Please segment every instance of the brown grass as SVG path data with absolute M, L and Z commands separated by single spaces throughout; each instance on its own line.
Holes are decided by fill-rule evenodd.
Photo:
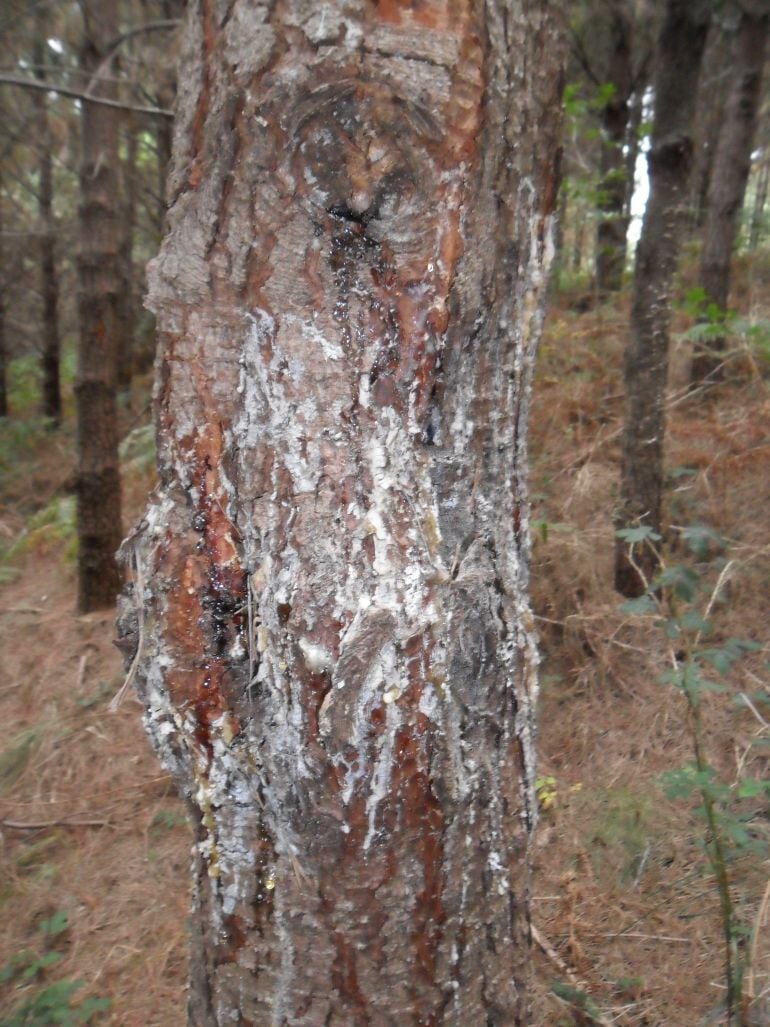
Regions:
M 113 645 L 114 611 L 77 617 L 74 607 L 74 569 L 62 555 L 62 542 L 41 532 L 31 548 L 13 562 L 18 577 L 0 590 L 0 721 L 6 726 L 0 753 L 0 967 L 23 949 L 61 952 L 64 959 L 49 971 L 44 981 L 80 979 L 84 982 L 75 999 L 110 997 L 113 1009 L 98 1022 L 124 1027 L 174 1027 L 184 1021 L 189 847 L 188 832 L 175 791 L 149 749 L 141 726 L 139 701 L 129 696 L 116 714 L 107 708 L 123 679 L 122 661 Z M 45 446 L 33 458 L 35 489 L 65 477 L 59 450 Z M 2 517 L 5 538 L 20 538 L 24 523 L 16 511 L 34 503 L 34 491 L 20 497 L 15 477 L 13 498 Z M 42 987 L 38 980 L 24 987 L 0 985 L 0 1009 L 7 1011 Z M 60 911 L 66 912 L 70 927 L 61 937 L 46 939 L 39 929 L 40 922 Z M 127 479 L 129 515 L 142 505 L 149 481 L 141 474 Z M 37 501 L 44 506 L 50 495 L 44 488 Z
M 681 1027 L 719 1021 L 722 973 L 717 894 L 702 851 L 703 828 L 690 805 L 668 801 L 660 775 L 691 760 L 692 742 L 682 699 L 656 679 L 667 659 L 660 631 L 647 619 L 623 614 L 610 584 L 622 401 L 620 365 L 628 311 L 603 308 L 577 315 L 557 304 L 551 313 L 539 367 L 531 439 L 535 534 L 532 580 L 544 656 L 540 725 L 540 774 L 555 778 L 556 805 L 543 812 L 535 848 L 533 919 L 537 930 L 535 1024 L 548 1026 L 599 1022 L 638 1027 Z M 111 643 L 114 615 L 75 616 L 73 568 L 61 556 L 61 545 L 40 543 L 16 560 L 17 580 L 0 587 L 0 717 L 5 727 L 0 759 L 0 966 L 23 948 L 57 947 L 65 956 L 47 978 L 82 978 L 80 997 L 108 996 L 113 1006 L 102 1022 L 123 1027 L 174 1027 L 184 1021 L 188 840 L 179 802 L 146 745 L 136 701 L 129 697 L 115 715 L 106 708 L 123 680 L 121 662 Z M 668 512 L 674 525 L 704 521 L 730 538 L 739 563 L 715 615 L 717 637 L 749 637 L 767 643 L 767 510 L 770 503 L 770 404 L 766 387 L 749 365 L 715 392 L 688 400 L 673 381 L 668 466 L 694 472 L 672 480 Z M 710 757 L 728 782 L 739 776 L 770 777 L 761 740 L 770 740 L 768 705 L 736 704 L 737 694 L 768 694 L 766 651 L 735 667 L 727 694 L 707 697 L 705 712 Z M 747 986 L 755 997 L 751 1023 L 770 1024 L 770 902 L 767 809 L 755 802 L 752 830 L 765 845 L 765 856 L 742 857 L 731 866 L 733 887 L 756 959 Z M 68 476 L 62 449 L 50 444 L 35 452 L 28 489 L 15 474 L 0 521 L 0 542 L 18 537 L 30 509 L 46 501 Z M 590 996 L 601 1014 L 593 1021 L 550 989 L 558 981 Z M 66 911 L 70 926 L 64 937 L 47 943 L 37 927 L 55 911 Z M 129 508 L 138 512 L 149 482 L 141 476 L 128 480 Z M 6 987 L 0 1005 L 9 1009 L 23 994 Z
M 634 1027 L 724 1022 L 718 1011 L 724 985 L 718 897 L 702 848 L 704 829 L 691 804 L 667 800 L 660 775 L 692 761 L 692 739 L 683 698 L 657 680 L 667 661 L 666 640 L 650 619 L 624 614 L 611 587 L 612 515 L 618 484 L 618 444 L 621 425 L 620 363 L 627 313 L 607 308 L 577 317 L 564 310 L 552 310 L 541 363 L 532 427 L 534 518 L 549 527 L 536 532 L 532 573 L 534 606 L 540 619 L 544 660 L 540 720 L 540 773 L 555 778 L 556 805 L 543 813 L 536 849 L 533 921 L 554 952 L 537 954 L 536 1024 L 591 1023 L 551 991 L 553 981 L 571 982 L 562 961 L 608 1022 Z M 667 467 L 691 469 L 692 473 L 672 480 L 668 513 L 672 524 L 705 523 L 730 538 L 738 563 L 714 616 L 716 638 L 737 637 L 767 642 L 768 539 L 770 404 L 764 382 L 749 374 L 689 400 L 672 380 Z M 709 696 L 704 703 L 709 755 L 724 780 L 768 777 L 766 750 L 755 745 L 770 738 L 770 729 L 736 698 L 741 692 L 768 696 L 767 650 L 734 667 L 726 695 Z M 743 922 L 753 930 L 754 969 L 747 981 L 751 1023 L 770 1024 L 770 940 L 767 936 L 768 894 L 767 807 L 759 803 L 751 827 L 766 855 L 740 857 L 731 867 L 732 885 Z M 564 368 L 577 380 L 564 383 Z

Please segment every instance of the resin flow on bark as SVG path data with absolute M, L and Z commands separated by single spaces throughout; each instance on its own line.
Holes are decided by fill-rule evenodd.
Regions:
M 140 686 L 150 738 L 190 801 L 196 825 L 193 1022 L 224 1023 L 233 1009 L 252 1023 L 451 1022 L 519 1022 L 526 949 L 526 845 L 533 815 L 531 715 L 536 658 L 527 601 L 526 408 L 548 250 L 551 199 L 535 183 L 554 151 L 555 133 L 510 159 L 526 124 L 551 124 L 534 97 L 556 98 L 559 85 L 529 86 L 508 59 L 533 29 L 550 39 L 550 17 L 516 5 L 461 2 L 246 5 L 199 0 L 189 14 L 170 191 L 169 233 L 151 271 L 151 300 L 161 331 L 157 404 L 161 484 L 147 516 L 125 548 L 142 567 Z

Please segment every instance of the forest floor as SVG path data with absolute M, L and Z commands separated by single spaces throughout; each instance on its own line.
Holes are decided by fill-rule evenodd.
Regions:
M 658 681 L 669 657 L 669 641 L 656 618 L 625 612 L 612 588 L 613 513 L 618 483 L 622 351 L 629 315 L 622 303 L 577 311 L 563 295 L 552 302 L 539 361 L 531 439 L 534 540 L 532 591 L 543 648 L 539 743 L 541 816 L 534 854 L 535 1025 L 618 1024 L 627 1027 L 688 1027 L 725 1022 L 719 1012 L 725 989 L 719 898 L 704 849 L 705 831 L 694 799 L 667 798 L 663 776 L 692 762 L 692 727 L 681 692 Z M 0 1025 L 16 1024 L 9 1011 L 30 1002 L 44 1024 L 43 1006 L 80 1008 L 85 1021 L 92 1000 L 109 999 L 111 1008 L 93 1020 L 118 1027 L 176 1027 L 184 1022 L 189 835 L 179 800 L 148 749 L 133 695 L 113 714 L 107 707 L 123 681 L 122 662 L 112 644 L 114 613 L 76 616 L 74 598 L 71 416 L 57 435 L 46 434 L 23 414 L 3 427 L 0 439 L 0 672 L 0 947 L 0 991 Z M 757 361 L 748 347 L 720 386 L 691 396 L 682 388 L 681 342 L 675 354 L 669 405 L 669 521 L 680 527 L 703 525 L 727 538 L 730 564 L 713 610 L 710 643 L 717 648 L 730 638 L 750 639 L 766 647 L 733 664 L 701 702 L 706 751 L 723 787 L 721 818 L 733 831 L 728 874 L 743 931 L 737 943 L 742 956 L 753 959 L 744 983 L 750 1024 L 770 1026 L 770 822 L 764 781 L 770 779 L 769 609 L 770 394 Z M 127 524 L 142 508 L 152 475 L 146 411 L 124 415 L 129 438 L 123 450 Z M 705 606 L 716 574 L 716 547 L 698 561 L 672 544 L 670 560 L 684 563 L 703 586 L 693 604 Z M 770 286 L 755 269 L 738 292 L 742 309 L 769 318 L 761 303 Z M 50 986 L 58 981 L 83 982 L 76 991 Z M 677 330 L 689 323 L 680 311 Z

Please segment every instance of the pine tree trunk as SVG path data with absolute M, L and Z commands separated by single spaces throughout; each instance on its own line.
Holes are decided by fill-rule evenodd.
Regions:
M 157 218 L 159 237 L 163 232 L 167 209 L 166 188 L 172 153 L 173 129 L 173 122 L 164 118 L 157 118 L 155 122 L 155 141 L 157 157 L 157 193 L 158 199 Z M 157 106 L 166 109 L 173 109 L 177 90 L 177 72 L 176 63 L 172 61 L 162 71 L 156 99 Z M 183 18 L 186 0 L 162 0 L 163 17 L 168 20 Z
M 718 140 L 725 113 L 725 106 L 729 88 L 732 56 L 729 34 L 718 18 L 712 22 L 708 35 L 703 56 L 693 132 L 694 150 L 691 177 L 691 208 L 690 231 L 694 235 L 703 228 L 708 204 L 708 195 Z
M 615 0 L 608 17 L 610 21 L 610 50 L 607 63 L 608 75 L 607 83 L 612 85 L 614 92 L 601 111 L 600 191 L 599 220 L 597 225 L 596 284 L 600 294 L 621 289 L 626 259 L 626 241 L 629 221 L 625 211 L 628 188 L 624 147 L 628 141 L 630 110 L 629 102 L 633 86 L 632 51 L 632 25 L 631 12 L 625 0 Z
M 151 266 L 150 300 L 161 328 L 157 398 L 161 487 L 125 552 L 136 567 L 138 679 L 150 739 L 187 797 L 195 827 L 193 934 L 189 1018 L 194 1025 L 519 1024 L 527 1023 L 529 842 L 534 816 L 532 722 L 537 652 L 527 603 L 526 413 L 552 232 L 563 52 L 555 24 L 560 5 L 524 0 L 346 3 L 264 5 L 235 0 L 223 25 L 214 0 L 191 2 L 180 79 L 168 229 L 160 257 Z
M 2 169 L 0 166 L 0 417 L 5 418 L 9 415 L 7 380 L 7 349 L 5 296 L 6 292 L 4 279 L 6 271 L 4 256 L 5 250 L 3 234 L 4 224 L 4 195 L 2 187 Z
M 700 270 L 700 282 L 708 300 L 724 312 L 728 305 L 732 257 L 751 164 L 751 157 L 761 96 L 761 86 L 770 14 L 754 15 L 744 11 L 735 42 L 731 75 L 732 83 L 719 133 L 709 187 Z M 723 359 L 724 339 L 711 339 L 707 350 L 696 354 L 692 366 L 691 377 L 694 384 L 717 374 Z
M 620 528 L 643 524 L 660 534 L 662 525 L 663 460 L 665 429 L 665 395 L 668 367 L 671 288 L 687 214 L 687 201 L 693 150 L 692 129 L 699 71 L 707 32 L 707 21 L 692 0 L 667 0 L 658 46 L 653 134 L 648 158 L 650 191 L 636 256 L 631 336 L 625 352 L 624 369 L 626 408 L 622 445 Z M 616 547 L 615 586 L 624 596 L 640 595 L 657 566 L 657 557 L 650 546 L 642 546 L 631 561 L 627 543 L 619 539 Z
M 52 148 L 47 109 L 47 94 L 41 90 L 32 94 L 36 112 L 35 144 L 38 151 L 39 180 L 37 194 L 40 225 L 40 264 L 42 311 L 42 413 L 55 427 L 61 422 L 60 348 L 58 317 L 58 285 L 55 254 L 55 231 L 53 215 Z M 40 7 L 35 13 L 35 34 L 33 50 L 33 63 L 37 77 L 44 80 L 45 46 L 48 13 Z
M 751 252 L 755 253 L 759 245 L 760 240 L 764 234 L 764 224 L 765 210 L 770 182 L 770 155 L 765 148 L 760 159 L 753 205 L 749 247 Z
M 130 392 L 133 369 L 135 325 L 134 240 L 136 215 L 137 151 L 137 129 L 135 115 L 127 111 L 123 119 L 126 136 L 126 155 L 122 165 L 122 211 L 119 228 L 121 237 L 119 253 L 120 271 L 122 288 L 119 297 L 119 337 L 122 343 L 117 359 L 117 383 L 119 392 Z
M 115 554 L 122 536 L 116 399 L 117 357 L 119 342 L 118 298 L 122 286 L 119 266 L 118 113 L 112 108 L 83 101 L 81 127 L 79 295 L 80 333 L 76 390 L 77 406 L 77 453 L 78 567 L 79 573 L 78 608 L 83 612 L 112 605 L 121 586 Z M 105 56 L 106 46 L 116 38 L 118 29 L 117 5 L 90 0 L 81 5 L 84 13 L 85 35 L 80 67 L 91 76 L 98 71 Z M 90 88 L 97 95 L 114 98 L 114 86 L 97 75 Z

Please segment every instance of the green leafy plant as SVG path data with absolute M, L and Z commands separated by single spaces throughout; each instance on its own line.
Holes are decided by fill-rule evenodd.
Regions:
M 171 830 L 180 826 L 186 826 L 188 822 L 187 818 L 183 812 L 175 810 L 165 810 L 160 810 L 154 815 L 150 825 L 150 832 L 156 832 L 166 830 Z
M 545 812 L 553 808 L 556 804 L 558 796 L 558 792 L 557 781 L 555 777 L 548 775 L 536 777 L 535 786 L 535 790 L 540 808 Z
M 531 522 L 532 535 L 537 540 L 547 543 L 551 534 L 560 534 L 565 535 L 574 534 L 575 530 L 574 526 L 564 523 L 558 522 L 550 522 L 544 519 L 536 519 Z
M 555 996 L 574 1011 L 575 1019 L 571 1022 L 585 1024 L 600 1024 L 606 1022 L 599 1009 L 586 992 L 575 986 L 563 981 L 556 981 L 551 984 L 551 991 Z
M 0 984 L 7 985 L 13 990 L 26 991 L 35 984 L 43 985 L 29 997 L 22 1000 L 12 1012 L 0 1019 L 0 1027 L 45 1027 L 56 1024 L 65 1027 L 92 1023 L 98 1014 L 111 1008 L 108 999 L 91 997 L 74 1005 L 74 995 L 84 984 L 79 980 L 61 980 L 45 984 L 46 972 L 63 958 L 63 954 L 56 950 L 39 953 L 28 948 L 14 955 L 0 971 Z M 49 918 L 40 922 L 39 931 L 44 937 L 50 940 L 62 938 L 69 928 L 67 913 L 58 910 Z
M 733 310 L 724 310 L 710 300 L 705 290 L 700 286 L 688 291 L 680 306 L 696 322 L 678 337 L 691 342 L 701 351 L 712 351 L 722 359 L 731 355 L 723 349 L 725 339 L 730 339 L 733 346 L 733 352 L 740 350 L 747 354 L 754 362 L 759 362 L 765 370 L 770 366 L 770 321 L 742 316 Z
M 747 933 L 737 914 L 728 867 L 739 854 L 767 848 L 753 837 L 749 827 L 753 814 L 745 814 L 741 801 L 750 798 L 770 799 L 770 781 L 741 777 L 730 783 L 723 781 L 708 757 L 703 718 L 703 697 L 708 693 L 727 691 L 726 677 L 736 662 L 762 646 L 751 640 L 731 638 L 706 643 L 713 630 L 712 615 L 737 561 L 724 558 L 725 541 L 708 526 L 696 525 L 679 529 L 680 538 L 691 555 L 692 563 L 669 564 L 661 547 L 661 536 L 647 527 L 637 527 L 616 532 L 629 546 L 630 558 L 643 578 L 634 556 L 638 546 L 654 547 L 661 569 L 642 596 L 623 604 L 625 612 L 654 617 L 664 637 L 668 666 L 660 680 L 676 688 L 685 702 L 694 756 L 687 766 L 669 771 L 663 777 L 669 798 L 689 798 L 694 795 L 701 801 L 698 811 L 705 823 L 705 849 L 719 895 L 724 952 L 727 1024 L 741 1023 L 742 982 L 747 959 L 738 945 Z

